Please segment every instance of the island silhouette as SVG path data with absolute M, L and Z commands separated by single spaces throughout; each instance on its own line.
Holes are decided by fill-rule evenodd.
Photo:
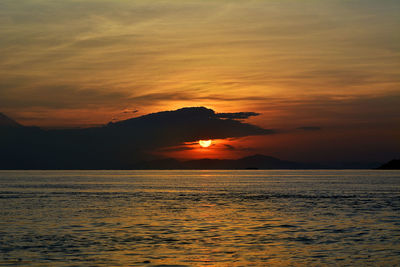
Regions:
M 98 127 L 63 129 L 44 129 L 33 126 L 24 126 L 0 112 L 0 169 L 363 169 L 376 168 L 380 164 L 372 163 L 308 163 L 281 160 L 275 157 L 259 154 L 236 159 L 212 159 L 182 160 L 157 157 L 148 152 L 165 147 L 175 146 L 187 142 L 193 142 L 201 140 L 275 134 L 277 130 L 271 129 L 266 129 L 244 122 L 242 120 L 259 114 L 252 112 L 219 113 L 204 107 L 189 107 L 171 111 L 159 112 L 107 124 Z
M 400 159 L 394 159 L 384 164 L 377 168 L 377 169 L 384 170 L 400 170 Z
M 263 128 L 241 121 L 247 117 L 259 115 L 253 112 L 217 113 L 210 109 L 203 107 L 189 107 L 171 111 L 154 113 L 117 122 L 113 122 L 97 127 L 65 129 L 44 129 L 37 127 L 27 127 L 20 124 L 3 114 L 0 117 L 0 169 L 125 169 L 140 168 L 137 163 L 156 159 L 148 152 L 164 147 L 179 145 L 185 142 L 192 142 L 203 139 L 219 139 L 257 135 L 273 134 L 274 130 Z

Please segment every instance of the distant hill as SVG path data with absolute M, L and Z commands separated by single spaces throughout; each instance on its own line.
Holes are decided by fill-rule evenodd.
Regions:
M 392 160 L 388 162 L 377 168 L 377 169 L 386 170 L 400 170 L 400 161 L 399 159 L 395 159 L 393 160 Z
M 21 125 L 12 119 L 8 117 L 2 113 L 0 113 L 0 127 L 20 127 Z

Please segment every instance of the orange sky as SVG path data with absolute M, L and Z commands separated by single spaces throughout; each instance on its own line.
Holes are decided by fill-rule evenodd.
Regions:
M 163 1 L 125 0 L 100 1 L 3 0 L 0 5 L 0 111 L 24 124 L 47 127 L 86 126 L 102 124 L 154 112 L 192 106 L 205 106 L 219 112 L 251 111 L 262 114 L 247 121 L 263 127 L 277 129 L 285 133 L 279 136 L 258 138 L 257 145 L 247 140 L 248 144 L 262 151 L 290 157 L 298 157 L 298 152 L 304 142 L 310 145 L 315 144 L 336 150 L 325 143 L 342 137 L 344 146 L 357 144 L 375 151 L 376 158 L 388 157 L 399 150 L 400 122 L 398 114 L 400 103 L 400 2 L 393 0 L 317 1 L 271 0 L 227 1 L 189 0 Z M 324 133 L 298 131 L 296 127 L 319 126 Z M 385 148 L 385 153 L 373 148 L 371 142 Z M 287 147 L 288 143 L 292 144 L 297 156 L 293 156 Z M 302 135 L 313 136 L 312 142 Z

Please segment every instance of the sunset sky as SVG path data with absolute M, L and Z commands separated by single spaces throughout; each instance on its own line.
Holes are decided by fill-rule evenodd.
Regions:
M 249 117 L 246 122 L 268 129 L 274 129 L 277 134 L 220 141 L 223 156 L 235 157 L 257 153 L 293 160 L 387 160 L 400 155 L 400 0 L 323 1 L 265 0 L 230 1 L 224 0 L 176 0 L 172 1 L 118 0 L 64 0 L 1 0 L 0 8 L 0 111 L 24 125 L 51 127 L 92 126 L 166 110 L 173 110 L 184 107 L 203 106 L 219 112 L 257 112 L 261 115 Z M 206 150 L 212 150 L 213 146 L 192 157 L 208 157 Z

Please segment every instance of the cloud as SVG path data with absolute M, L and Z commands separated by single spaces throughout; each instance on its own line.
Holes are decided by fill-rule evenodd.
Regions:
M 125 109 L 122 113 L 127 114 L 131 114 L 139 112 L 137 111 L 139 110 Z
M 221 118 L 211 109 L 203 107 L 191 107 L 187 108 L 183 108 L 173 111 L 167 111 L 149 114 L 140 117 L 109 124 L 108 128 L 118 131 L 128 131 L 133 128 L 137 131 L 142 132 L 148 139 L 150 135 L 155 135 L 152 139 L 152 144 L 160 143 L 157 146 L 171 145 L 203 139 L 221 139 L 233 137 L 240 137 L 252 135 L 262 135 L 275 133 L 275 131 L 270 129 L 264 129 L 257 126 L 232 119 Z
M 237 149 L 233 146 L 228 144 L 224 144 L 224 147 L 229 150 L 235 150 Z
M 308 107 L 314 107 L 333 92 L 345 95 L 355 94 L 375 96 L 378 91 L 381 95 L 399 90 L 398 50 L 399 36 L 395 29 L 399 28 L 398 11 L 400 1 L 334 1 L 322 4 L 317 1 L 301 2 L 292 0 L 278 1 L 256 1 L 236 2 L 224 0 L 218 1 L 185 0 L 166 1 L 82 0 L 77 5 L 76 1 L 26 0 L 3 0 L 0 4 L 0 52 L 2 56 L 0 64 L 0 106 L 8 109 L 7 113 L 16 116 L 23 112 L 31 112 L 33 107 L 47 109 L 48 116 L 55 116 L 54 109 L 87 109 L 86 113 L 106 106 L 115 114 L 122 104 L 136 107 L 143 112 L 193 105 L 193 101 L 199 105 L 218 107 L 223 112 L 234 104 L 240 110 L 262 104 L 272 113 L 270 98 L 284 97 L 290 100 L 319 98 Z M 337 20 L 337 14 L 341 14 L 341 19 Z M 52 121 L 62 121 L 61 117 Z M 294 115 L 303 112 L 296 110 Z
M 296 128 L 300 130 L 311 131 L 316 131 L 321 130 L 321 127 L 313 126 L 304 126 Z
M 0 86 L 0 106 L 5 107 L 31 108 L 34 107 L 43 107 L 56 109 L 67 108 L 80 108 L 84 106 L 96 107 L 115 106 L 116 100 L 120 103 L 129 97 L 126 93 L 114 91 L 85 88 L 80 88 L 80 87 L 68 84 L 61 85 L 45 85 L 38 87 L 24 88 L 14 93 L 9 89 L 2 91 Z
M 239 112 L 235 113 L 219 113 L 215 115 L 219 118 L 226 119 L 246 119 L 252 116 L 256 116 L 260 115 L 260 113 L 250 112 Z
M 163 152 L 171 152 L 184 151 L 188 151 L 193 149 L 193 147 L 187 146 L 175 146 L 173 147 L 164 147 L 159 149 L 158 151 Z

